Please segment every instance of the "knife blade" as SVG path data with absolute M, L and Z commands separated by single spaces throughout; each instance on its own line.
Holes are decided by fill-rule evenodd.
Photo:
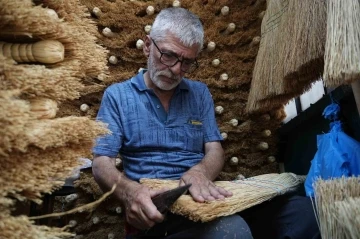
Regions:
M 188 185 L 181 186 L 174 189 L 169 190 L 159 194 L 152 198 L 152 200 L 153 204 L 157 207 L 158 211 L 163 214 L 169 210 L 169 209 L 177 199 L 187 191 L 191 186 L 191 184 L 186 184 Z

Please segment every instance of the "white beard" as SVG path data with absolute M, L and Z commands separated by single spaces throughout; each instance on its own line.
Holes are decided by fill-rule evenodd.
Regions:
M 149 58 L 148 59 L 148 70 L 150 78 L 154 85 L 158 87 L 160 89 L 165 91 L 169 91 L 174 89 L 181 81 L 183 77 L 177 76 L 175 76 L 169 69 L 161 70 L 157 70 L 155 64 L 153 60 L 153 54 L 150 54 Z M 167 82 L 161 80 L 161 76 L 167 77 L 168 79 L 172 81 L 171 83 Z

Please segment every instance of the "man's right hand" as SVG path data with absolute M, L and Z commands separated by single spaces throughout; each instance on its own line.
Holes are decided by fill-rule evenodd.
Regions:
M 156 191 L 149 188 L 147 186 L 136 183 L 132 183 L 131 187 L 127 188 L 125 193 L 126 195 L 123 202 L 124 202 L 125 211 L 126 215 L 126 219 L 128 223 L 136 228 L 141 230 L 145 230 L 150 228 L 156 224 L 161 222 L 164 220 L 164 216 L 158 211 L 156 207 L 152 202 L 151 198 L 162 192 L 163 191 Z
M 119 172 L 115 165 L 115 158 L 111 158 L 106 156 L 96 156 L 93 160 L 92 168 L 94 177 L 97 182 L 104 191 L 108 191 L 116 182 L 117 186 L 113 195 L 122 203 L 126 213 L 126 219 L 129 224 L 138 229 L 143 230 L 149 229 L 151 227 L 155 224 L 163 221 L 164 217 L 157 209 L 155 205 L 152 202 L 151 198 L 164 191 L 165 190 L 160 190 L 156 191 L 151 189 L 144 185 L 142 185 L 135 181 L 128 179 L 124 174 Z

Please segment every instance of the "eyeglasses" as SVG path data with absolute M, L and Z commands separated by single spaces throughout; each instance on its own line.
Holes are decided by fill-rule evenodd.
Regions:
M 179 61 L 181 64 L 181 71 L 185 72 L 186 73 L 191 73 L 195 71 L 199 66 L 199 65 L 196 59 L 193 60 L 187 59 L 180 60 L 179 57 L 172 53 L 162 52 L 153 39 L 151 38 L 152 41 L 157 49 L 161 55 L 160 58 L 160 62 L 165 65 L 169 67 L 175 66 Z

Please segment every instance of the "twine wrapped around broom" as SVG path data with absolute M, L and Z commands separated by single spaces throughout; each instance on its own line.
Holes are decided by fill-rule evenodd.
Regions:
M 359 213 L 360 181 L 360 177 L 354 177 L 346 178 L 346 177 L 329 180 L 325 180 L 319 179 L 314 183 L 316 211 L 320 230 L 322 238 L 358 238 L 360 230 L 359 224 L 360 220 L 358 217 Z M 359 203 L 355 204 L 355 199 Z M 351 236 L 355 234 L 355 237 Z
M 281 195 L 294 190 L 304 181 L 304 177 L 298 176 L 291 173 L 283 173 L 281 174 L 266 174 L 248 178 L 244 180 L 226 181 L 216 181 L 215 184 L 220 187 L 232 192 L 233 196 L 222 200 L 210 201 L 203 203 L 195 202 L 190 195 L 182 195 L 174 204 L 171 208 L 171 212 L 177 214 L 185 216 L 194 221 L 198 221 L 205 222 L 213 220 L 218 217 L 230 215 L 266 201 L 278 195 Z M 142 179 L 141 178 L 140 182 L 152 188 L 158 189 L 163 187 L 174 188 L 178 186 L 179 182 L 176 180 L 143 179 Z

